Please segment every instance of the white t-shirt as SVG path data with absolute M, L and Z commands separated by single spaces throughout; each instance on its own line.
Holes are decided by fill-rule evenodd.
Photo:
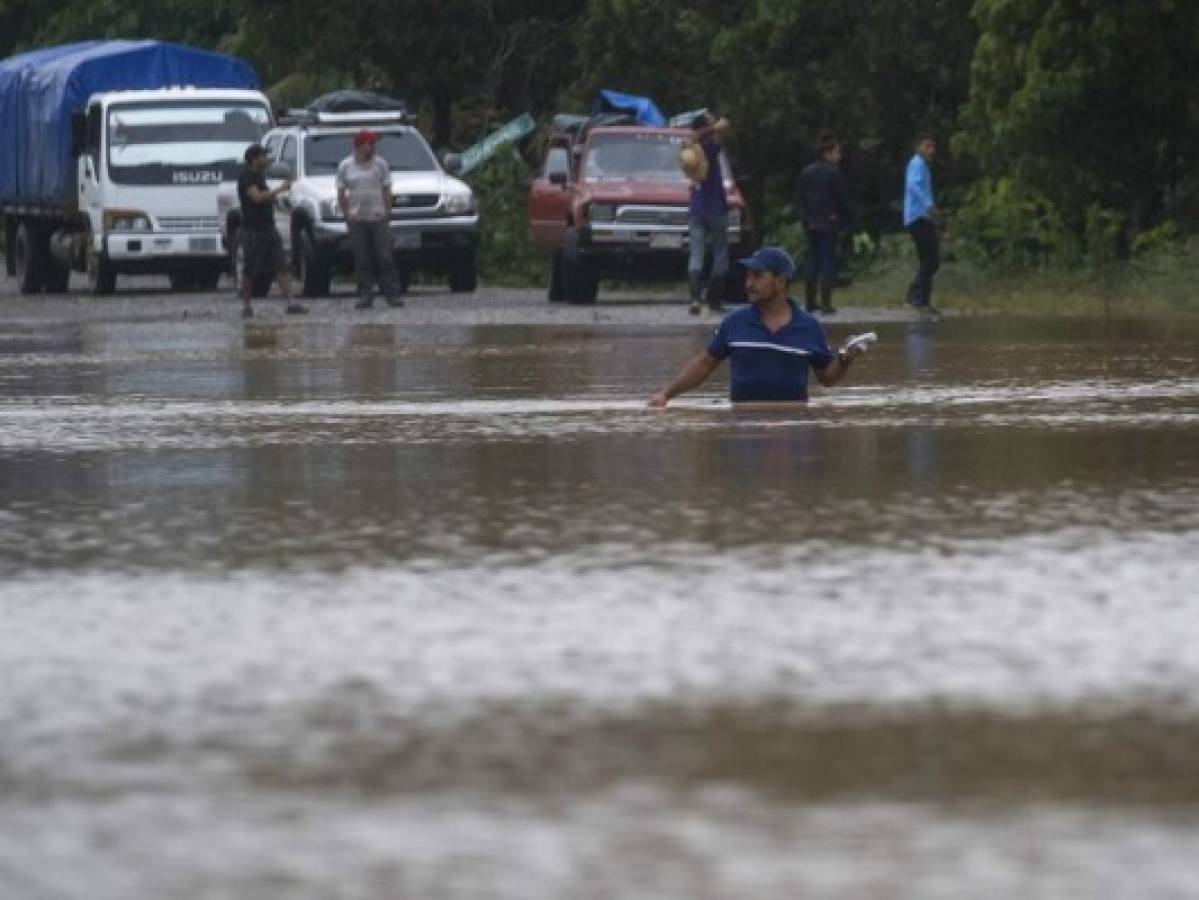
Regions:
M 348 194 L 350 221 L 371 222 L 387 221 L 390 211 L 384 208 L 382 188 L 390 183 L 390 171 L 386 160 L 376 154 L 365 164 L 360 163 L 352 154 L 339 164 L 336 179 L 338 190 L 346 190 Z

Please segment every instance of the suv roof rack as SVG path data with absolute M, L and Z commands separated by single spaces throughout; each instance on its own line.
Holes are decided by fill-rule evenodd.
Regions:
M 293 108 L 284 110 L 278 117 L 278 125 L 299 125 L 303 126 L 320 125 L 346 126 L 361 125 L 387 125 L 392 124 L 411 125 L 414 119 L 404 110 L 386 111 L 375 111 L 365 110 L 346 112 L 331 112 L 317 111 L 307 108 Z

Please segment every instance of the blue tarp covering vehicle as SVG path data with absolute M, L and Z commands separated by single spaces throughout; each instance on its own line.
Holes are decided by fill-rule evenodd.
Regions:
M 606 113 L 623 113 L 633 116 L 637 124 L 653 127 L 662 127 L 667 125 L 667 120 L 651 99 L 609 90 L 601 90 L 593 104 L 592 115 Z
M 145 41 L 89 41 L 30 52 L 0 61 L 0 204 L 15 203 L 55 207 L 64 205 L 74 180 L 75 163 L 72 154 L 72 113 L 83 108 L 93 94 L 109 91 L 155 89 L 170 86 L 259 89 L 259 79 L 251 66 L 238 58 L 165 42 Z

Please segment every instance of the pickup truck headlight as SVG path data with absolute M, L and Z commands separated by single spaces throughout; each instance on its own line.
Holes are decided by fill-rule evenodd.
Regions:
M 322 220 L 331 221 L 340 221 L 344 218 L 338 202 L 336 198 L 321 200 L 319 204 L 319 213 Z
M 742 226 L 742 210 L 739 208 L 734 208 L 729 210 L 728 223 L 729 229 L 739 231 Z
M 609 223 L 614 220 L 615 210 L 611 204 L 595 204 L 590 209 L 590 219 L 593 223 L 597 222 L 602 223 Z
M 445 199 L 445 212 L 449 215 L 463 215 L 475 212 L 475 201 L 473 193 L 468 192 L 466 193 L 458 193 L 448 194 Z
M 143 211 L 119 209 L 106 209 L 103 214 L 104 231 L 115 232 L 147 232 L 153 230 L 148 216 Z

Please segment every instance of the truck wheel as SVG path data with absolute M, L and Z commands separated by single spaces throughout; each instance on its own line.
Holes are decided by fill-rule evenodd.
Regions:
M 89 248 L 87 259 L 87 271 L 89 291 L 96 296 L 112 294 L 115 289 L 116 274 L 106 254 L 102 253 L 98 254 Z
M 299 279 L 303 295 L 312 298 L 324 296 L 330 292 L 331 273 L 321 256 L 316 244 L 309 231 L 305 230 L 298 234 L 298 240 L 292 242 L 295 248 Z
M 465 293 L 474 292 L 477 288 L 477 270 L 475 253 L 473 249 L 456 251 L 451 259 L 449 281 L 450 290 L 455 293 Z
M 46 282 L 46 270 L 48 266 L 47 249 L 43 245 L 41 231 L 26 222 L 21 222 L 17 227 L 14 251 L 16 274 L 21 294 L 33 294 L 41 292 Z
M 197 277 L 195 272 L 189 271 L 175 271 L 168 274 L 170 285 L 172 291 L 177 293 L 190 292 L 195 290 L 197 286 Z
M 562 247 L 560 251 L 564 301 L 574 304 L 593 304 L 597 301 L 598 285 L 598 277 L 595 273 L 591 264 L 579 250 L 577 229 L 569 228 L 564 233 Z
M 51 261 L 46 272 L 45 289 L 47 293 L 62 294 L 68 291 L 71 272 L 70 268 Z
M 562 269 L 562 255 L 560 249 L 554 251 L 550 264 L 549 284 L 547 293 L 549 302 L 562 302 L 565 298 Z
M 222 271 L 222 267 L 211 266 L 202 270 L 197 274 L 195 283 L 198 290 L 206 292 L 210 292 L 214 291 L 218 288 Z

